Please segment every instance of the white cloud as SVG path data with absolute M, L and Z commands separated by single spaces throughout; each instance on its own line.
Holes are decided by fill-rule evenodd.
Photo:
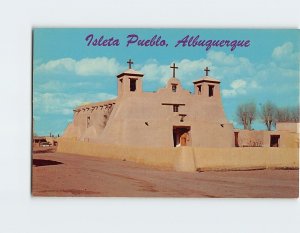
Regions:
M 237 79 L 239 80 L 234 80 L 231 84 L 230 86 L 234 89 L 238 90 L 239 89 L 244 89 L 246 86 L 246 81 L 241 79 Z
M 152 59 L 148 60 L 145 65 L 137 65 L 144 74 L 145 75 L 144 82 L 159 82 L 165 85 L 169 79 L 172 75 L 172 71 L 169 66 L 174 62 L 175 62 L 178 67 L 176 70 L 176 76 L 181 82 L 187 86 L 193 86 L 192 82 L 204 76 L 205 74 L 203 70 L 205 67 L 209 67 L 210 71 L 209 75 L 220 80 L 224 80 L 224 82 L 232 82 L 233 80 L 237 80 L 241 77 L 250 77 L 254 76 L 256 72 L 255 65 L 248 59 L 244 57 L 238 57 L 231 54 L 227 54 L 223 52 L 218 51 L 208 51 L 206 58 L 196 59 L 198 60 L 183 59 L 179 61 L 174 61 L 170 62 L 170 64 L 159 64 L 156 60 Z M 227 96 L 234 96 L 241 93 L 245 93 L 245 88 L 233 89 L 231 90 L 225 90 L 224 93 Z M 257 82 L 249 82 L 249 85 L 254 88 L 259 86 Z M 236 81 L 231 84 L 234 85 L 239 85 L 238 81 Z
M 292 68 L 294 69 L 298 67 L 299 69 L 300 61 L 300 53 L 299 51 L 297 52 L 292 42 L 287 42 L 275 48 L 274 49 L 272 55 L 273 61 L 274 61 L 276 66 L 280 66 L 283 68 Z
M 142 65 L 141 72 L 145 74 L 145 79 L 146 77 L 147 81 L 154 81 L 163 80 L 166 78 L 170 77 L 170 75 L 169 70 L 167 65 L 160 65 L 155 61 L 152 62 L 154 63 L 149 63 L 143 66 Z
M 222 92 L 223 96 L 226 97 L 234 97 L 234 96 L 247 94 L 247 91 L 255 89 L 259 89 L 262 87 L 254 80 L 247 81 L 242 79 L 238 79 L 233 81 L 232 81 L 230 85 L 231 89 L 223 89 Z
M 33 100 L 34 114 L 39 115 L 40 113 L 47 114 L 57 114 L 68 115 L 72 114 L 72 110 L 77 106 L 81 105 L 88 102 L 94 102 L 112 99 L 117 96 L 106 93 L 89 94 L 85 93 L 76 93 L 72 94 L 60 93 L 45 93 L 35 92 L 33 96 Z
M 103 101 L 116 98 L 118 96 L 106 93 L 96 93 L 98 94 L 94 95 L 94 97 L 96 100 L 97 101 Z
M 122 70 L 123 67 L 117 62 L 115 58 L 99 57 L 94 58 L 84 58 L 78 61 L 71 58 L 63 58 L 55 60 L 51 60 L 38 66 L 36 69 L 37 72 L 72 72 L 80 76 L 84 76 L 105 75 L 111 75 L 115 76 L 118 72 Z
M 224 97 L 232 97 L 237 95 L 236 90 L 232 89 L 231 90 L 227 89 L 223 89 L 225 90 L 222 90 L 222 93 Z
M 240 94 L 246 94 L 246 89 L 247 83 L 246 81 L 241 79 L 236 79 L 238 80 L 234 80 L 230 85 L 231 89 L 226 89 L 222 90 L 222 93 L 224 97 L 233 97 Z
M 289 55 L 293 53 L 294 47 L 292 43 L 291 42 L 287 42 L 282 45 L 277 47 L 273 50 L 272 57 L 276 59 L 280 59 L 281 58 Z
M 71 89 L 77 90 L 81 88 L 86 88 L 91 87 L 95 88 L 99 88 L 104 85 L 103 84 L 99 82 L 90 82 L 92 81 L 79 82 L 73 81 L 75 82 L 67 82 L 63 80 L 57 81 L 59 80 L 52 80 L 44 82 L 45 80 L 41 80 L 44 81 L 41 83 L 34 83 L 34 90 L 45 93 L 50 92 L 52 93 L 63 92 L 66 90 Z
M 115 58 L 98 57 L 96 58 L 85 58 L 75 63 L 75 73 L 79 75 L 85 76 L 92 75 L 111 75 L 115 76 L 120 69 L 120 65 L 119 64 L 116 60 Z
M 260 89 L 261 87 L 255 80 L 251 80 L 249 84 L 249 87 L 252 88 L 256 89 Z
M 216 64 L 227 65 L 228 66 L 236 65 L 238 63 L 238 59 L 232 54 L 227 55 L 225 52 L 219 52 L 211 50 L 212 51 L 209 51 L 207 55 L 207 59 L 208 59 Z
M 164 84 L 166 84 L 168 80 L 172 77 L 172 69 L 169 67 L 175 62 L 178 69 L 176 69 L 176 78 L 177 78 L 182 81 L 190 82 L 191 83 L 195 80 L 202 76 L 203 76 L 203 69 L 207 66 L 212 67 L 212 63 L 209 61 L 205 59 L 193 60 L 185 59 L 180 60 L 182 61 L 175 61 L 168 64 L 159 65 L 157 61 L 155 60 L 150 60 L 148 63 L 141 67 L 141 73 L 142 71 L 145 75 L 145 81 L 159 81 Z
M 291 42 L 287 42 L 273 49 L 272 60 L 268 63 L 255 64 L 247 58 L 237 56 L 231 53 L 210 50 L 205 57 L 197 60 L 183 59 L 178 61 L 174 61 L 179 68 L 176 71 L 176 76 L 181 82 L 187 86 L 191 86 L 193 81 L 205 75 L 203 70 L 207 65 L 211 71 L 209 75 L 222 81 L 223 85 L 230 87 L 223 89 L 222 93 L 225 97 L 241 95 L 250 93 L 250 90 L 256 89 L 269 88 L 280 79 L 285 78 L 289 78 L 294 79 L 285 84 L 295 83 L 295 78 L 299 78 L 299 65 L 291 67 L 291 64 L 295 64 L 295 61 L 299 63 L 299 59 L 294 59 L 300 54 L 295 51 L 295 47 Z M 95 58 L 85 58 L 77 61 L 70 58 L 64 58 L 50 61 L 39 66 L 36 70 L 49 72 L 57 71 L 72 72 L 80 76 L 95 75 L 106 75 L 115 76 L 120 72 L 128 68 L 125 66 L 121 66 L 115 58 L 99 57 Z M 165 84 L 172 75 L 172 70 L 169 68 L 173 61 L 168 64 L 162 64 L 154 59 L 150 59 L 144 64 L 135 64 L 134 68 L 144 73 L 144 83 L 153 82 Z M 62 92 L 65 87 L 61 87 L 59 82 L 50 82 L 40 89 L 36 89 L 46 92 L 49 92 L 56 89 Z M 269 81 L 274 79 L 274 83 Z
M 44 83 L 38 84 L 34 84 L 34 89 L 40 91 L 47 92 L 52 91 L 50 92 L 55 92 L 65 90 L 63 89 L 67 88 L 66 84 L 58 81 L 52 80 Z
M 183 59 L 174 63 L 180 68 L 176 70 L 176 77 L 192 86 L 192 81 L 193 81 L 205 75 L 203 70 L 207 65 L 211 70 L 210 75 L 216 78 L 221 79 L 228 76 L 233 78 L 239 75 L 248 76 L 253 73 L 253 66 L 247 58 L 237 57 L 232 54 L 227 54 L 223 52 L 209 51 L 206 58 L 203 58 L 196 60 Z M 63 58 L 49 61 L 38 66 L 35 70 L 35 72 L 70 72 L 80 76 L 88 76 L 105 75 L 114 76 L 123 70 L 128 68 L 125 66 L 121 66 L 115 58 L 99 57 L 94 58 L 84 58 L 78 61 L 71 58 Z M 145 81 L 158 81 L 165 84 L 172 75 L 172 71 L 169 66 L 174 62 L 167 64 L 160 64 L 154 59 L 149 59 L 145 65 L 136 65 L 145 75 Z
M 255 73 L 254 64 L 250 62 L 251 61 L 247 58 L 243 57 L 238 57 L 232 54 L 227 54 L 224 52 L 218 51 L 210 51 L 207 55 L 207 60 L 213 65 L 212 74 L 220 79 L 224 78 L 224 77 L 233 79 L 236 78 L 240 78 L 241 76 L 245 77 L 246 76 L 251 76 Z
M 38 71 L 42 71 L 46 72 L 53 71 L 73 71 L 76 62 L 74 59 L 70 58 L 60 58 L 62 59 L 52 60 L 51 60 L 46 63 L 44 63 L 40 65 L 35 69 Z

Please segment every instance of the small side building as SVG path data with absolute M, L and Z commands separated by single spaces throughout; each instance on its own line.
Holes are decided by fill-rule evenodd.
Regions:
M 299 148 L 299 123 L 289 122 L 277 122 L 276 125 L 276 130 L 272 131 L 260 130 L 240 130 L 236 129 L 234 130 L 235 142 L 235 147 L 280 147 Z

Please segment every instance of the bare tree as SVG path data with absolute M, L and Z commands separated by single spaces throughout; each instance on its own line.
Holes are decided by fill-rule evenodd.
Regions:
M 277 109 L 275 105 L 269 101 L 262 105 L 261 106 L 260 115 L 261 119 L 266 126 L 269 131 L 271 130 L 272 126 L 273 123 L 273 126 L 276 120 L 275 114 Z
M 253 122 L 256 118 L 256 104 L 252 102 L 251 102 L 247 104 L 246 103 L 246 107 L 248 111 L 248 117 L 249 125 L 248 129 L 252 129 L 251 128 Z
M 278 108 L 280 107 L 276 108 L 275 113 L 275 119 L 276 121 L 274 122 L 286 122 L 290 121 L 291 117 L 291 113 L 289 108 L 287 107 Z
M 248 126 L 247 120 L 247 116 L 246 112 L 245 107 L 244 105 L 239 105 L 237 109 L 237 112 L 236 112 L 238 123 L 244 126 L 244 129 L 247 129 L 247 124 Z
M 299 122 L 299 106 L 295 106 L 297 107 L 292 107 L 290 111 L 290 115 L 292 123 L 293 122 Z
M 275 120 L 273 123 L 275 127 L 276 125 L 276 123 L 279 122 L 299 122 L 299 107 L 280 107 L 282 108 L 277 108 L 275 112 Z
M 242 104 L 238 106 L 236 114 L 237 116 L 238 122 L 243 125 L 244 129 L 246 129 L 250 130 L 253 128 L 251 127 L 253 122 L 256 118 L 256 104 L 252 102 L 250 102 L 248 103 Z

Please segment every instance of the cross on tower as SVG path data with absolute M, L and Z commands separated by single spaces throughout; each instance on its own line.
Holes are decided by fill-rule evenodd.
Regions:
M 172 64 L 174 65 L 169 67 L 172 69 L 173 69 L 173 76 L 171 77 L 175 78 L 175 69 L 177 69 L 179 68 L 175 66 L 175 63 Z
M 129 65 L 129 69 L 131 69 L 131 65 L 135 62 L 131 61 L 131 60 L 130 58 L 127 62 Z
M 206 72 L 206 76 L 208 76 L 208 72 L 210 71 L 207 66 L 204 70 Z

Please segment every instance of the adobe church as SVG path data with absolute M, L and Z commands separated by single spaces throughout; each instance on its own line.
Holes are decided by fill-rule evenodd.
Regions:
M 129 69 L 117 75 L 118 91 L 118 95 L 116 99 L 93 103 L 77 107 L 74 111 L 74 121 L 68 125 L 63 137 L 76 138 L 77 140 L 107 144 L 129 145 L 133 146 L 170 147 L 186 146 L 205 147 L 231 147 L 235 146 L 234 132 L 233 125 L 227 121 L 223 108 L 220 92 L 220 81 L 214 78 L 209 76 L 209 69 L 206 67 L 204 76 L 193 82 L 194 86 L 194 92 L 192 93 L 183 89 L 179 79 L 176 76 L 176 67 L 174 63 L 170 68 L 172 69 L 172 76 L 168 81 L 166 87 L 153 92 L 143 92 L 143 80 L 144 74 L 131 68 L 133 63 L 130 59 L 129 62 Z

